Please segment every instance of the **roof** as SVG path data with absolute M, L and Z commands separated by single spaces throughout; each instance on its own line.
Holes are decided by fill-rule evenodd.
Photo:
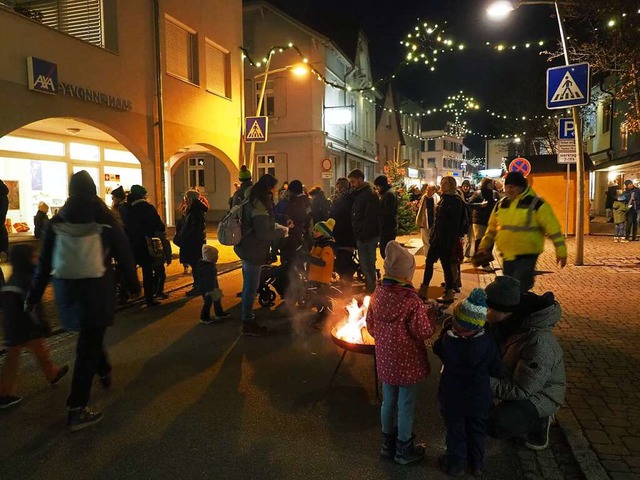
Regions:
M 531 174 L 550 173 L 566 173 L 566 164 L 558 164 L 557 159 L 557 155 L 528 155 L 525 157 L 531 164 Z M 585 153 L 584 156 L 585 170 L 589 172 L 595 170 L 595 167 L 589 155 Z M 509 158 L 507 165 L 517 157 L 514 156 Z

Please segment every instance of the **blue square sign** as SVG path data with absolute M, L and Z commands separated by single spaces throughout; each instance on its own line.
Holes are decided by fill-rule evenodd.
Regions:
M 575 126 L 573 118 L 560 118 L 559 121 L 559 127 L 558 138 L 561 140 L 575 140 Z
M 586 63 L 551 68 L 547 70 L 547 109 L 559 109 L 563 108 L 588 105 L 590 101 L 590 65 Z
M 268 134 L 268 117 L 264 116 L 255 116 L 251 117 L 246 117 L 245 122 L 245 141 L 249 143 L 254 142 L 266 142 Z

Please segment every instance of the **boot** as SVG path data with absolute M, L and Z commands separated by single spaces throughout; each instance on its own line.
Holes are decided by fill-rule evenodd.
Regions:
M 425 446 L 420 444 L 416 445 L 414 443 L 415 435 L 412 435 L 409 441 L 404 442 L 398 439 L 396 443 L 396 447 L 394 461 L 399 464 L 404 465 L 419 461 L 423 459 L 425 455 Z
M 437 465 L 440 470 L 444 473 L 449 476 L 458 477 L 464 476 L 464 469 L 463 465 L 455 463 L 452 461 L 450 456 L 445 454 L 437 458 Z
M 103 416 L 102 412 L 93 412 L 86 407 L 70 408 L 69 410 L 67 426 L 71 432 L 75 432 L 95 424 L 102 420 Z
M 397 429 L 392 433 L 388 434 L 382 433 L 382 443 L 380 452 L 380 456 L 384 458 L 390 459 L 394 458 L 396 450 L 396 445 Z
M 537 426 L 529 433 L 525 445 L 529 448 L 537 451 L 546 449 L 549 444 L 549 432 L 551 424 L 553 420 L 552 416 L 540 418 Z
M 418 294 L 419 298 L 420 298 L 425 301 L 428 300 L 428 290 L 429 286 L 425 284 L 422 284 L 419 289 Z
M 445 289 L 444 294 L 436 299 L 438 303 L 452 303 L 455 299 L 455 293 L 453 289 Z

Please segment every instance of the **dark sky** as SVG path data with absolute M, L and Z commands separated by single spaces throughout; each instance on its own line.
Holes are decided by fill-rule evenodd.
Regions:
M 423 63 L 402 67 L 393 83 L 402 94 L 427 106 L 441 106 L 449 95 L 456 94 L 461 90 L 481 103 L 482 111 L 488 109 L 509 115 L 524 115 L 549 114 L 544 105 L 545 85 L 545 69 L 557 63 L 548 64 L 545 56 L 538 55 L 539 50 L 498 53 L 484 46 L 486 41 L 524 44 L 544 39 L 548 48 L 555 50 L 557 46 L 558 31 L 553 9 L 547 6 L 524 7 L 516 11 L 505 22 L 495 23 L 487 20 L 484 10 L 488 1 L 482 0 L 270 0 L 274 5 L 310 26 L 321 19 L 324 25 L 335 25 L 336 32 L 350 24 L 361 27 L 369 39 L 369 50 L 375 80 L 392 73 L 403 60 L 408 51 L 399 42 L 418 25 L 418 18 L 431 24 L 447 22 L 445 35 L 468 46 L 464 51 L 440 54 L 435 72 L 431 72 Z M 466 118 L 473 130 L 489 134 L 512 133 L 527 127 L 507 121 L 497 122 L 485 113 L 475 113 Z M 470 145 L 480 150 L 482 143 L 469 138 Z

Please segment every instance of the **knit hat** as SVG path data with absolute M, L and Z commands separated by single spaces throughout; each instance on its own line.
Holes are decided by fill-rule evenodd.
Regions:
M 633 183 L 633 181 L 629 179 L 625 180 L 624 184 L 625 186 L 632 185 Z
M 507 173 L 504 184 L 507 185 L 511 185 L 519 187 L 525 189 L 528 187 L 528 183 L 526 179 L 521 172 L 512 172 Z
M 123 187 L 119 186 L 111 191 L 112 198 L 116 198 L 122 200 L 126 198 L 126 195 Z
M 70 196 L 87 198 L 98 195 L 95 183 L 89 173 L 85 170 L 82 170 L 72 175 L 69 184 L 69 192 Z
M 185 197 L 188 199 L 193 200 L 197 200 L 200 198 L 200 194 L 198 191 L 194 190 L 189 190 L 185 193 Z
M 289 190 L 293 195 L 298 195 L 303 193 L 303 186 L 300 180 L 294 180 L 289 183 L 288 191 Z
M 332 218 L 327 219 L 329 220 L 319 222 L 314 225 L 313 229 L 314 233 L 318 233 L 324 237 L 333 237 L 332 233 L 335 225 L 335 220 Z
M 217 263 L 218 259 L 219 253 L 218 249 L 215 247 L 210 245 L 204 244 L 202 247 L 202 258 L 207 261 L 213 263 Z
M 474 288 L 468 297 L 460 302 L 454 307 L 453 312 L 454 319 L 460 328 L 473 331 L 478 330 L 484 327 L 486 321 L 487 311 L 487 302 L 486 304 L 487 294 L 480 288 Z
M 147 195 L 147 191 L 146 188 L 141 185 L 132 185 L 131 189 L 130 190 L 130 195 L 133 197 L 139 198 L 143 198 Z
M 415 259 L 413 255 L 399 243 L 396 241 L 390 241 L 385 248 L 385 254 L 384 267 L 386 276 L 410 281 L 412 280 L 416 267 Z
M 498 276 L 495 280 L 485 287 L 485 292 L 487 296 L 486 302 L 489 308 L 502 312 L 514 312 L 520 303 L 521 298 L 520 283 L 517 279 L 509 276 Z
M 246 165 L 242 165 L 239 172 L 238 177 L 240 181 L 246 181 L 251 180 L 252 175 L 251 174 Z
M 389 182 L 387 176 L 383 175 L 380 175 L 374 179 L 374 185 L 380 187 L 384 187 L 389 186 Z

